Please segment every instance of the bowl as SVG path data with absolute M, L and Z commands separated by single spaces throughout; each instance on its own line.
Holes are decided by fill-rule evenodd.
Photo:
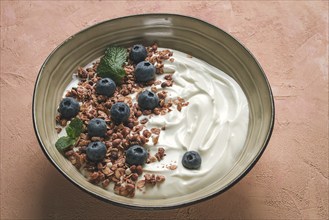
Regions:
M 252 54 L 240 43 L 230 35 L 222 30 L 206 22 L 190 17 L 172 14 L 143 14 L 109 20 L 92 26 L 68 38 L 50 54 L 43 64 L 37 77 L 33 97 L 33 121 L 36 135 L 45 154 L 55 167 L 69 180 L 81 189 L 102 200 L 122 206 L 146 209 L 163 209 L 176 208 L 205 200 L 220 194 L 231 187 L 250 171 L 262 154 L 268 143 L 273 129 L 274 119 L 274 104 L 271 89 L 263 70 Z M 184 52 L 207 62 L 223 71 L 230 76 L 240 85 L 246 96 L 249 104 L 249 126 L 243 152 L 238 161 L 224 178 L 219 179 L 210 186 L 176 198 L 156 199 L 128 198 L 120 196 L 105 190 L 88 182 L 69 161 L 62 156 L 54 146 L 58 136 L 55 130 L 55 122 L 56 110 L 66 87 L 72 79 L 72 73 L 76 71 L 76 66 L 83 66 L 103 55 L 105 48 L 112 44 L 125 47 L 138 43 L 149 45 L 155 41 L 161 46 Z

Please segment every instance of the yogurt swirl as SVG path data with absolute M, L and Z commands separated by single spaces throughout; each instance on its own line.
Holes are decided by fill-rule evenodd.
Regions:
M 166 129 L 161 132 L 157 146 L 165 147 L 166 155 L 160 163 L 145 164 L 144 172 L 161 174 L 166 176 L 166 181 L 155 189 L 148 189 L 142 194 L 136 193 L 136 197 L 161 198 L 165 198 L 187 194 L 203 188 L 214 181 L 225 176 L 238 160 L 243 150 L 245 140 L 247 135 L 249 118 L 249 111 L 247 99 L 240 86 L 230 77 L 222 71 L 199 59 L 190 57 L 186 54 L 172 49 L 174 62 L 165 61 L 165 72 L 170 72 L 174 71 L 173 77 L 174 83 L 172 87 L 165 88 L 168 93 L 169 98 L 183 97 L 190 104 L 182 108 L 181 112 L 175 109 L 163 116 L 153 116 L 147 124 L 147 128 L 158 127 L 165 126 Z M 202 163 L 199 170 L 189 170 L 183 167 L 181 163 L 182 156 L 185 152 L 191 150 L 198 151 L 202 159 Z M 150 151 L 153 156 L 156 152 L 157 148 L 149 144 Z M 169 170 L 168 165 L 177 165 L 177 170 Z

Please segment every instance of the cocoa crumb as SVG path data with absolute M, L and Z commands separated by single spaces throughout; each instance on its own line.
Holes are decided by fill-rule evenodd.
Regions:
M 130 165 L 130 169 L 132 173 L 136 173 L 137 172 L 137 168 L 136 165 L 132 165 L 131 167 Z
M 159 162 L 160 161 L 161 161 L 166 154 L 165 153 L 165 149 L 161 147 L 157 149 L 159 150 L 158 151 L 155 155 L 155 156 Z
M 145 180 L 141 180 L 136 183 L 138 184 L 136 184 L 138 189 L 142 189 L 145 185 Z
M 88 77 L 88 72 L 81 67 L 78 67 L 78 72 L 77 70 L 78 77 L 84 79 Z
M 152 139 L 153 144 L 156 145 L 158 142 L 159 136 L 157 135 L 155 136 L 153 136 Z
M 144 136 L 140 136 L 140 140 L 142 146 L 143 145 L 147 142 L 147 140 Z
M 150 110 L 143 110 L 142 114 L 143 112 L 143 115 L 149 115 L 153 112 Z
M 98 170 L 102 170 L 103 168 L 103 167 L 102 163 L 98 163 L 97 166 Z
M 151 128 L 151 132 L 154 134 L 159 135 L 160 133 L 160 129 L 158 128 Z
M 167 95 L 166 92 L 163 91 L 158 93 L 157 94 L 160 100 L 161 99 L 165 99 Z
M 88 140 L 83 140 L 81 137 L 78 143 L 78 146 L 86 146 L 92 141 Z
M 90 175 L 90 179 L 93 180 L 97 179 L 99 177 L 99 173 L 98 172 L 94 172 Z
M 92 141 L 94 142 L 99 141 L 103 141 L 103 138 L 99 137 L 92 137 L 91 140 Z
M 146 124 L 148 121 L 148 119 L 146 118 L 143 119 L 139 122 L 142 124 Z
M 155 115 L 159 115 L 160 113 L 160 109 L 159 108 L 155 108 L 154 107 L 153 112 Z
M 146 138 L 147 138 L 151 137 L 151 133 L 152 134 L 149 130 L 145 129 L 143 132 L 143 136 Z
M 110 176 L 114 174 L 114 173 L 107 165 L 102 171 L 106 176 Z
M 113 160 L 117 160 L 118 158 L 118 153 L 114 151 L 112 153 L 111 151 L 110 158 Z
M 157 175 L 156 177 L 156 181 L 157 183 L 161 183 L 165 181 L 165 176 L 161 175 Z
M 62 130 L 62 128 L 58 127 L 55 128 L 57 133 L 60 133 Z
M 132 180 L 135 181 L 138 179 L 138 174 L 137 173 L 133 173 L 131 177 Z
M 109 185 L 110 182 L 109 179 L 105 179 L 102 183 L 102 187 L 105 188 Z
M 143 130 L 143 126 L 142 125 L 138 125 L 133 128 L 133 132 L 139 132 Z
M 176 170 L 177 169 L 177 165 L 170 165 L 169 164 L 168 169 L 172 170 Z
M 138 110 L 138 112 L 136 109 L 135 114 L 136 115 L 134 116 L 139 117 L 143 114 L 142 111 Z
M 166 76 L 165 74 L 164 79 L 168 80 L 172 80 L 172 75 L 170 74 L 167 75 Z
M 120 139 L 116 139 L 112 141 L 112 146 L 114 147 L 118 147 L 121 143 L 122 140 Z
M 143 169 L 141 165 L 139 165 L 136 167 L 136 171 L 138 175 L 141 175 L 143 173 Z
M 122 134 L 124 138 L 130 133 L 130 129 L 127 127 L 123 128 L 123 129 L 121 133 Z
M 72 150 L 68 150 L 70 151 L 65 152 L 65 156 L 68 157 L 73 155 L 74 153 L 74 151 Z
M 179 103 L 177 106 L 177 110 L 180 111 L 182 110 L 182 104 Z
M 67 120 L 65 119 L 61 119 L 60 121 L 60 125 L 63 127 L 65 127 L 67 124 Z
M 162 89 L 163 88 L 167 87 L 171 87 L 173 85 L 173 81 L 167 80 L 161 84 Z

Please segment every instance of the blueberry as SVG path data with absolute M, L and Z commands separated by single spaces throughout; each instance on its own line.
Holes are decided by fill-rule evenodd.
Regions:
M 154 79 L 155 77 L 156 68 L 155 68 L 153 64 L 152 64 L 148 61 L 142 61 L 136 65 L 135 72 L 135 77 L 137 82 L 147 82 Z
M 188 169 L 196 169 L 200 168 L 201 164 L 202 161 L 200 156 L 198 152 L 194 151 L 188 151 L 183 155 L 182 162 L 183 166 Z
M 107 129 L 106 123 L 103 119 L 97 118 L 93 118 L 95 119 L 90 120 L 88 124 L 87 131 L 88 129 L 88 135 L 91 137 L 104 137 L 106 133 Z
M 137 44 L 138 45 L 134 45 L 131 50 L 129 58 L 133 61 L 133 63 L 137 64 L 138 63 L 144 60 L 147 56 L 147 51 L 145 47 L 143 45 Z
M 108 78 L 103 78 L 97 82 L 95 90 L 96 90 L 97 94 L 101 95 L 108 96 L 108 97 L 113 95 L 115 91 L 116 87 L 116 85 L 114 81 L 112 79 Z
M 132 145 L 126 152 L 126 162 L 130 165 L 141 165 L 145 164 L 146 160 L 147 160 L 148 154 L 146 150 L 142 147 L 138 145 Z
M 93 142 L 89 143 L 87 148 L 86 149 L 87 158 L 91 161 L 93 162 L 97 162 L 101 161 L 105 158 L 107 150 L 107 149 L 104 143 L 100 142 Z
M 130 109 L 128 105 L 126 103 L 122 102 L 117 102 L 112 106 L 110 111 L 112 120 L 115 124 L 119 124 L 127 121 L 130 115 Z
M 146 110 L 152 110 L 156 107 L 157 107 L 159 103 L 159 99 L 157 95 L 151 91 L 147 90 L 146 90 L 139 94 L 138 99 L 138 104 L 141 109 Z
M 68 97 L 66 98 L 64 98 L 60 103 L 59 108 L 58 110 L 61 115 L 62 118 L 66 119 L 70 119 L 77 115 L 80 109 L 80 104 L 79 106 L 78 100 L 77 102 L 74 98 Z

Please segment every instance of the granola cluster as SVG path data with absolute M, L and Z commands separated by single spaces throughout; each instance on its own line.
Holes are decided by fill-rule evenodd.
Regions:
M 78 86 L 66 92 L 66 97 L 72 97 L 76 99 L 81 103 L 80 110 L 77 117 L 83 121 L 84 130 L 75 145 L 69 148 L 64 154 L 67 159 L 78 169 L 85 175 L 89 182 L 107 188 L 112 181 L 114 184 L 114 192 L 119 195 L 129 197 L 134 197 L 136 189 L 141 189 L 146 185 L 154 186 L 165 181 L 165 177 L 162 175 L 143 173 L 143 167 L 134 165 L 130 166 L 126 163 L 125 151 L 132 145 L 139 145 L 145 147 L 148 145 L 152 145 L 157 148 L 157 152 L 154 156 L 149 153 L 147 163 L 155 163 L 160 161 L 166 156 L 164 148 L 157 145 L 161 130 L 165 130 L 165 127 L 159 128 L 154 127 L 149 130 L 146 128 L 149 118 L 155 115 L 164 115 L 171 111 L 175 107 L 179 111 L 189 104 L 184 99 L 180 98 L 173 100 L 168 98 L 165 90 L 158 91 L 156 85 L 160 85 L 164 88 L 172 86 L 174 82 L 171 74 L 164 75 L 163 81 L 157 80 L 150 81 L 145 84 L 135 82 L 134 71 L 135 65 L 129 62 L 124 67 L 126 75 L 123 79 L 122 84 L 117 86 L 114 96 L 110 97 L 99 95 L 95 92 L 95 86 L 100 77 L 97 77 L 96 70 L 100 62 L 95 62 L 92 67 L 86 69 L 79 67 L 77 71 L 77 76 L 80 80 Z M 156 74 L 160 75 L 164 73 L 164 66 L 163 61 L 168 60 L 174 62 L 172 51 L 164 50 L 158 51 L 158 45 L 154 44 L 147 48 L 148 55 L 146 59 L 156 67 Z M 141 110 L 137 103 L 134 103 L 131 94 L 138 94 L 143 91 L 146 87 L 150 87 L 151 91 L 157 93 L 159 100 L 159 107 L 149 110 Z M 130 116 L 127 122 L 117 125 L 112 122 L 109 112 L 113 104 L 119 102 L 125 102 L 130 108 Z M 86 149 L 89 143 L 95 141 L 99 141 L 105 143 L 107 150 L 106 156 L 103 161 L 96 163 L 88 160 L 86 154 Z M 99 118 L 104 119 L 107 125 L 107 131 L 105 138 L 97 137 L 89 138 L 86 127 L 92 118 Z M 59 114 L 56 119 L 59 126 L 56 128 L 57 132 L 61 131 L 63 127 L 67 125 L 67 120 L 61 118 Z M 175 165 L 170 165 L 169 169 L 173 170 L 176 169 Z

